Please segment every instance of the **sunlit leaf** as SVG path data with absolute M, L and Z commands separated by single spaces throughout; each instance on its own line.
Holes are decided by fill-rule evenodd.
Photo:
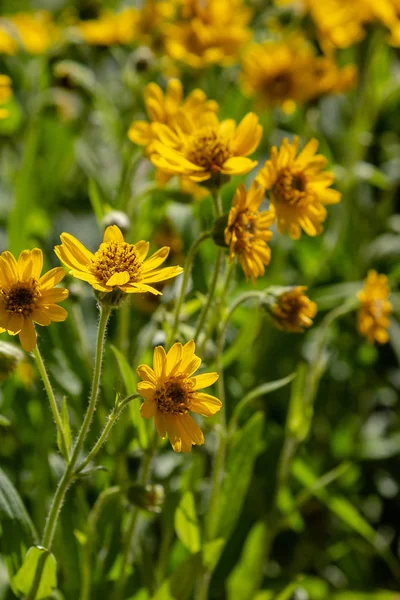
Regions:
M 47 598 L 57 586 L 57 570 L 56 561 L 53 555 L 45 548 L 38 546 L 34 546 L 29 549 L 23 564 L 14 578 L 13 582 L 18 592 L 24 595 L 28 595 L 33 588 L 36 591 L 35 600 L 41 600 Z M 40 582 L 38 584 L 39 576 L 41 572 Z
M 199 552 L 200 546 L 200 532 L 196 512 L 194 497 L 190 491 L 187 491 L 182 497 L 175 513 L 175 529 L 178 536 L 182 543 L 193 553 Z

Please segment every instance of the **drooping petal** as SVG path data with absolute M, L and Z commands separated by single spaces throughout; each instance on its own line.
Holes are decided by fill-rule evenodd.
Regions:
M 157 406 L 155 401 L 151 399 L 146 399 L 144 403 L 140 406 L 140 414 L 143 418 L 147 419 L 151 418 L 155 416 L 157 410 Z
M 108 285 L 106 286 L 120 286 L 125 284 L 130 281 L 130 277 L 129 272 L 125 271 L 121 272 L 117 272 L 112 275 L 108 280 L 106 284 Z
M 222 403 L 219 399 L 211 395 L 203 393 L 196 393 L 194 396 L 191 407 L 192 412 L 200 414 L 204 416 L 212 416 L 221 409 Z
M 25 317 L 23 326 L 19 334 L 19 338 L 22 346 L 27 352 L 31 352 L 36 346 L 37 338 L 36 332 L 32 321 L 29 317 Z
M 68 312 L 62 307 L 57 305 L 58 304 L 51 304 L 47 307 L 46 308 L 46 312 L 50 319 L 55 322 L 61 322 L 65 321 L 68 316 Z

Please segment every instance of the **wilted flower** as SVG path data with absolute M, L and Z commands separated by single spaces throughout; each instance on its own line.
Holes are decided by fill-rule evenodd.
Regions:
M 142 418 L 154 418 L 155 425 L 159 435 L 164 439 L 167 434 L 175 452 L 190 452 L 193 445 L 200 445 L 204 443 L 204 437 L 200 428 L 190 415 L 189 411 L 210 417 L 220 410 L 222 403 L 216 397 L 198 391 L 212 385 L 218 378 L 218 373 L 206 373 L 193 376 L 201 364 L 201 359 L 195 355 L 195 342 L 191 340 L 183 346 L 179 343 L 175 343 L 166 355 L 164 348 L 159 346 L 154 349 L 153 360 L 153 369 L 143 364 L 138 367 L 137 372 L 142 381 L 137 386 L 138 393 L 146 399 L 140 409 Z
M 246 277 L 251 277 L 253 284 L 258 276 L 262 276 L 265 271 L 264 266 L 269 264 L 271 252 L 267 243 L 272 237 L 272 233 L 269 229 L 275 218 L 274 213 L 268 210 L 260 212 L 259 209 L 264 196 L 265 190 L 255 182 L 246 193 L 245 186 L 241 185 L 236 190 L 224 235 L 226 243 L 229 247 L 230 262 L 236 256 L 242 267 Z
M 305 286 L 298 286 L 289 289 L 276 296 L 274 302 L 270 306 L 270 310 L 274 323 L 278 328 L 289 332 L 300 333 L 304 332 L 304 329 L 312 326 L 313 322 L 312 320 L 318 311 L 317 304 L 309 299 L 304 293 L 308 288 Z
M 390 294 L 390 290 L 387 277 L 383 274 L 379 274 L 374 270 L 370 270 L 364 282 L 364 286 L 362 290 L 358 292 L 357 296 L 360 302 L 360 306 L 357 316 L 357 324 L 359 333 L 366 338 L 371 343 L 377 342 L 384 345 L 389 339 L 388 330 L 389 324 L 389 317 L 392 311 L 392 306 L 388 299 Z
M 57 267 L 41 276 L 43 265 L 43 255 L 40 249 L 35 248 L 31 250 L 24 250 L 17 261 L 11 253 L 7 251 L 2 253 L 0 257 L 0 333 L 7 331 L 11 335 L 18 334 L 23 347 L 28 353 L 36 347 L 37 336 L 33 322 L 46 326 L 53 322 L 64 321 L 67 317 L 67 311 L 56 304 L 68 297 L 68 289 L 53 287 L 62 280 L 65 274 L 63 267 Z
M 270 191 L 270 200 L 276 215 L 278 229 L 281 234 L 287 229 L 292 239 L 299 239 L 302 230 L 312 237 L 321 234 L 323 230 L 322 224 L 327 216 L 327 212 L 324 205 L 336 204 L 341 200 L 341 194 L 337 191 L 329 188 L 334 181 L 334 175 L 331 171 L 321 172 L 328 160 L 321 154 L 316 154 L 319 142 L 315 139 L 310 140 L 301 152 L 297 155 L 299 143 L 299 139 L 296 135 L 292 143 L 284 139 L 280 148 L 272 147 L 270 158 L 259 172 L 256 179 L 266 190 Z
M 130 244 L 125 241 L 122 232 L 115 224 L 105 230 L 103 241 L 96 252 L 92 253 L 73 236 L 67 233 L 61 233 L 62 244 L 54 248 L 58 257 L 70 270 L 70 274 L 77 278 L 87 282 L 96 290 L 103 293 L 99 296 L 103 302 L 107 302 L 118 303 L 124 294 L 149 292 L 160 296 L 161 292 L 150 285 L 173 278 L 182 272 L 182 268 L 177 266 L 158 268 L 166 259 L 169 253 L 169 247 L 163 247 L 146 260 L 149 249 L 149 242 L 140 241 L 135 244 Z M 113 291 L 117 291 L 116 298 L 106 298 Z

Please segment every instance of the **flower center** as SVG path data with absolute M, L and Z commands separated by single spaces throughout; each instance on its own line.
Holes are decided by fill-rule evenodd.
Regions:
M 290 97 L 292 88 L 292 78 L 290 72 L 282 72 L 279 73 L 271 79 L 267 79 L 264 83 L 265 91 L 271 96 L 279 100 L 283 99 L 287 99 Z
M 221 171 L 222 166 L 227 159 L 232 156 L 229 141 L 225 138 L 217 131 L 213 127 L 205 126 L 191 136 L 188 146 L 186 154 L 187 159 L 193 163 L 203 168 L 207 171 L 213 171 L 217 172 Z
M 127 272 L 130 277 L 130 281 L 136 281 L 141 269 L 142 263 L 138 257 L 134 245 L 123 242 L 112 241 L 110 242 L 103 242 L 95 254 L 91 267 L 92 272 L 101 282 L 106 283 L 116 273 Z
M 4 298 L 5 304 L 5 310 L 10 313 L 21 314 L 25 316 L 29 316 L 35 308 L 36 304 L 36 299 L 40 294 L 38 283 L 34 278 L 27 282 L 20 282 L 14 285 L 10 289 L 1 291 Z
M 191 395 L 192 395 L 190 382 L 175 378 L 167 380 L 164 384 L 157 388 L 155 398 L 158 410 L 163 413 L 174 414 L 185 414 L 190 410 L 191 404 Z
M 307 183 L 306 176 L 302 173 L 295 173 L 288 167 L 281 169 L 278 175 L 277 180 L 273 188 L 273 195 L 277 202 L 285 203 L 294 206 L 303 204 L 307 196 L 307 190 L 306 192 Z

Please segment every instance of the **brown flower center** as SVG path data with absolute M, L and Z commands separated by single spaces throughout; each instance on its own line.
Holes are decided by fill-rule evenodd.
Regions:
M 277 100 L 285 100 L 290 98 L 293 85 L 292 82 L 292 77 L 290 72 L 282 71 L 273 77 L 272 79 L 268 78 L 263 84 L 264 89 L 268 95 Z
M 40 294 L 38 283 L 35 279 L 31 279 L 29 282 L 20 282 L 14 285 L 9 290 L 2 290 L 5 306 L 5 310 L 10 313 L 21 314 L 28 317 L 36 307 L 36 299 Z
M 95 254 L 91 267 L 92 272 L 100 282 L 105 283 L 116 273 L 128 272 L 130 277 L 130 281 L 137 281 L 139 275 L 141 270 L 142 263 L 138 257 L 135 246 L 124 242 L 110 241 L 112 242 L 103 242 Z
M 225 138 L 217 131 L 213 127 L 205 126 L 191 136 L 186 154 L 187 159 L 207 171 L 213 171 L 217 172 L 221 171 L 222 166 L 227 159 L 232 156 L 229 141 Z
M 294 206 L 303 204 L 307 195 L 307 182 L 306 177 L 303 172 L 293 173 L 290 167 L 286 167 L 281 169 L 277 177 L 276 183 L 273 188 L 273 194 L 276 201 Z
M 158 410 L 163 413 L 174 414 L 185 414 L 190 410 L 191 406 L 192 387 L 190 381 L 183 379 L 175 378 L 171 378 L 157 388 L 155 398 Z

